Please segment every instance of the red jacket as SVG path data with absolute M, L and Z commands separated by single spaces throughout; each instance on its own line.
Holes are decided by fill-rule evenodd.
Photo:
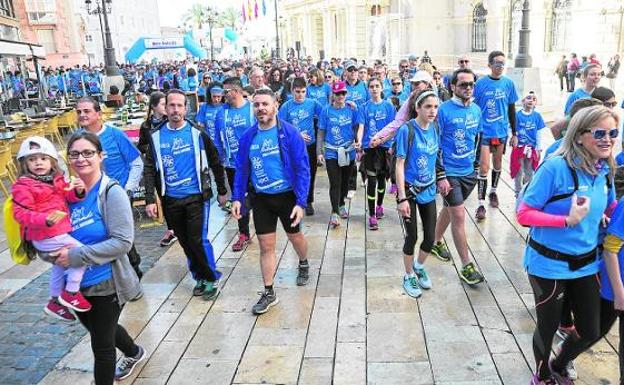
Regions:
M 68 202 L 76 202 L 82 200 L 77 195 L 75 189 L 64 191 L 68 184 L 60 172 L 55 176 L 52 184 L 42 182 L 27 176 L 20 177 L 12 186 L 12 192 L 14 204 L 14 217 L 26 234 L 22 234 L 23 238 L 29 240 L 42 240 L 70 232 L 71 227 Z M 46 225 L 46 216 L 57 209 L 68 214 L 52 226 Z

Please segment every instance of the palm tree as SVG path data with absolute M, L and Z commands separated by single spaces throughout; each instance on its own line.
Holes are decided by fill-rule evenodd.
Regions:
M 187 23 L 193 26 L 197 26 L 198 29 L 201 29 L 203 25 L 206 21 L 206 16 L 209 12 L 206 6 L 196 3 L 191 6 L 191 7 L 183 16 L 183 22 Z
M 241 15 L 239 10 L 233 7 L 228 7 L 220 13 L 217 23 L 221 26 L 230 28 L 233 30 L 237 30 L 240 22 Z

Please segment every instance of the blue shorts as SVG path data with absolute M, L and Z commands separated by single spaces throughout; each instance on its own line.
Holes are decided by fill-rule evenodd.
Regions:
M 491 147 L 501 145 L 505 145 L 507 141 L 507 137 L 505 136 L 506 137 L 494 138 L 488 138 L 482 137 L 481 140 L 481 146 L 489 146 Z

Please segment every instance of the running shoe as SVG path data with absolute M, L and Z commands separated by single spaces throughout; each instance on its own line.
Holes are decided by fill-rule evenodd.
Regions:
M 370 216 L 369 219 L 368 223 L 369 225 L 369 230 L 378 230 L 379 228 L 377 218 L 374 216 Z
M 346 219 L 349 217 L 349 214 L 346 208 L 346 206 L 340 206 L 339 209 L 339 213 L 341 218 Z
M 206 281 L 206 286 L 202 294 L 202 299 L 206 301 L 210 301 L 215 299 L 217 296 L 219 292 L 219 284 L 217 281 L 213 282 L 209 281 Z
M 167 230 L 160 241 L 160 245 L 161 247 L 165 247 L 169 246 L 178 241 L 178 238 L 177 238 L 172 230 Z
M 490 206 L 494 208 L 498 208 L 499 206 L 499 200 L 497 195 L 495 192 L 491 192 L 489 195 Z
M 138 345 L 139 351 L 136 356 L 132 357 L 124 357 L 118 364 L 115 370 L 115 380 L 120 381 L 130 376 L 137 365 L 146 358 L 146 353 L 144 349 Z
M 554 379 L 551 378 L 546 380 L 540 380 L 538 375 L 535 373 L 534 373 L 530 382 L 529 385 L 557 385 Z
M 573 381 L 569 376 L 566 370 L 567 369 L 564 369 L 560 371 L 556 370 L 553 366 L 553 360 L 549 360 L 549 367 L 551 374 L 552 377 L 557 385 L 574 385 Z
M 486 216 L 486 210 L 484 206 L 480 205 L 477 209 L 476 212 L 475 217 L 477 221 L 481 221 L 485 220 Z
M 339 226 L 340 226 L 340 222 L 338 214 L 334 213 L 332 213 L 330 217 L 329 225 L 335 228 Z
M 48 315 L 59 320 L 66 322 L 72 322 L 76 321 L 76 318 L 67 307 L 63 306 L 51 298 L 48 303 L 44 308 L 44 312 Z
M 65 290 L 61 294 L 58 298 L 58 302 L 62 305 L 77 312 L 86 312 L 91 310 L 91 305 L 84 297 L 80 292 L 73 293 L 73 294 Z
M 431 253 L 440 260 L 446 262 L 450 261 L 452 259 L 451 254 L 448 248 L 444 242 L 440 241 L 439 241 L 434 244 L 432 248 Z
M 204 280 L 198 280 L 193 290 L 193 296 L 201 296 L 203 295 L 205 290 L 208 283 L 208 281 Z
M 296 282 L 297 286 L 305 286 L 309 281 L 309 263 L 306 262 L 306 264 L 302 264 L 300 263 L 298 267 L 298 276 L 297 274 Z
M 422 291 L 418 283 L 418 279 L 414 276 L 404 276 L 403 281 L 403 287 L 407 295 L 414 298 L 418 298 L 422 295 Z
M 306 216 L 313 216 L 315 214 L 315 210 L 312 204 L 313 203 L 308 203 L 307 208 L 306 206 L 305 212 Z
M 460 276 L 462 280 L 464 280 L 467 284 L 471 285 L 475 285 L 479 283 L 483 282 L 484 278 L 482 274 L 477 270 L 473 262 L 470 262 L 462 268 Z
M 232 246 L 232 251 L 237 252 L 241 251 L 250 243 L 250 239 L 248 235 L 240 233 L 238 240 Z
M 347 194 L 347 199 L 351 200 L 352 199 L 355 197 L 356 191 L 357 190 L 349 190 Z
M 262 294 L 258 302 L 253 306 L 252 310 L 253 314 L 258 315 L 266 313 L 269 309 L 271 307 L 277 304 L 279 301 L 274 291 L 270 292 L 265 290 Z
M 384 210 L 383 206 L 379 205 L 381 206 L 377 206 L 375 211 L 375 215 L 377 219 L 382 219 L 384 216 Z
M 557 356 L 561 352 L 563 344 L 566 338 L 561 335 L 569 335 L 562 329 L 566 329 L 570 330 L 570 333 L 576 333 L 575 327 L 567 328 L 561 328 L 561 326 L 555 334 L 561 339 L 555 346 L 554 352 Z M 570 379 L 574 380 L 578 379 L 578 374 L 576 370 L 575 365 L 573 359 L 567 363 L 566 369 L 568 376 Z
M 432 283 L 429 276 L 424 268 L 418 268 L 414 267 L 414 271 L 417 278 L 418 284 L 422 289 L 428 290 L 432 288 Z

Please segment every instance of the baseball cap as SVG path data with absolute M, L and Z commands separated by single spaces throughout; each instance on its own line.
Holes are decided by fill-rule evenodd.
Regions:
M 355 62 L 351 60 L 349 60 L 345 62 L 344 67 L 347 70 L 352 67 L 357 68 Z
M 414 75 L 409 81 L 412 82 L 418 82 L 423 81 L 431 83 L 433 80 L 431 76 L 428 72 L 423 70 L 418 70 Z
M 224 93 L 224 89 L 220 87 L 214 87 L 210 89 L 210 94 L 213 95 L 223 95 Z
M 418 59 L 418 57 L 412 54 L 412 56 L 411 54 L 408 58 L 408 60 L 413 61 L 419 60 Z
M 528 97 L 530 96 L 533 97 L 537 98 L 537 96 L 533 90 L 529 90 L 531 91 L 526 92 L 524 96 L 523 95 L 523 100 Z
M 53 158 L 58 161 L 58 153 L 55 148 L 53 144 L 47 139 L 39 136 L 33 136 L 25 139 L 22 143 L 18 152 L 17 157 L 18 160 L 35 154 L 42 154 L 47 155 Z
M 346 82 L 342 81 L 337 81 L 332 84 L 332 93 L 337 94 L 335 93 L 347 92 L 346 86 Z

